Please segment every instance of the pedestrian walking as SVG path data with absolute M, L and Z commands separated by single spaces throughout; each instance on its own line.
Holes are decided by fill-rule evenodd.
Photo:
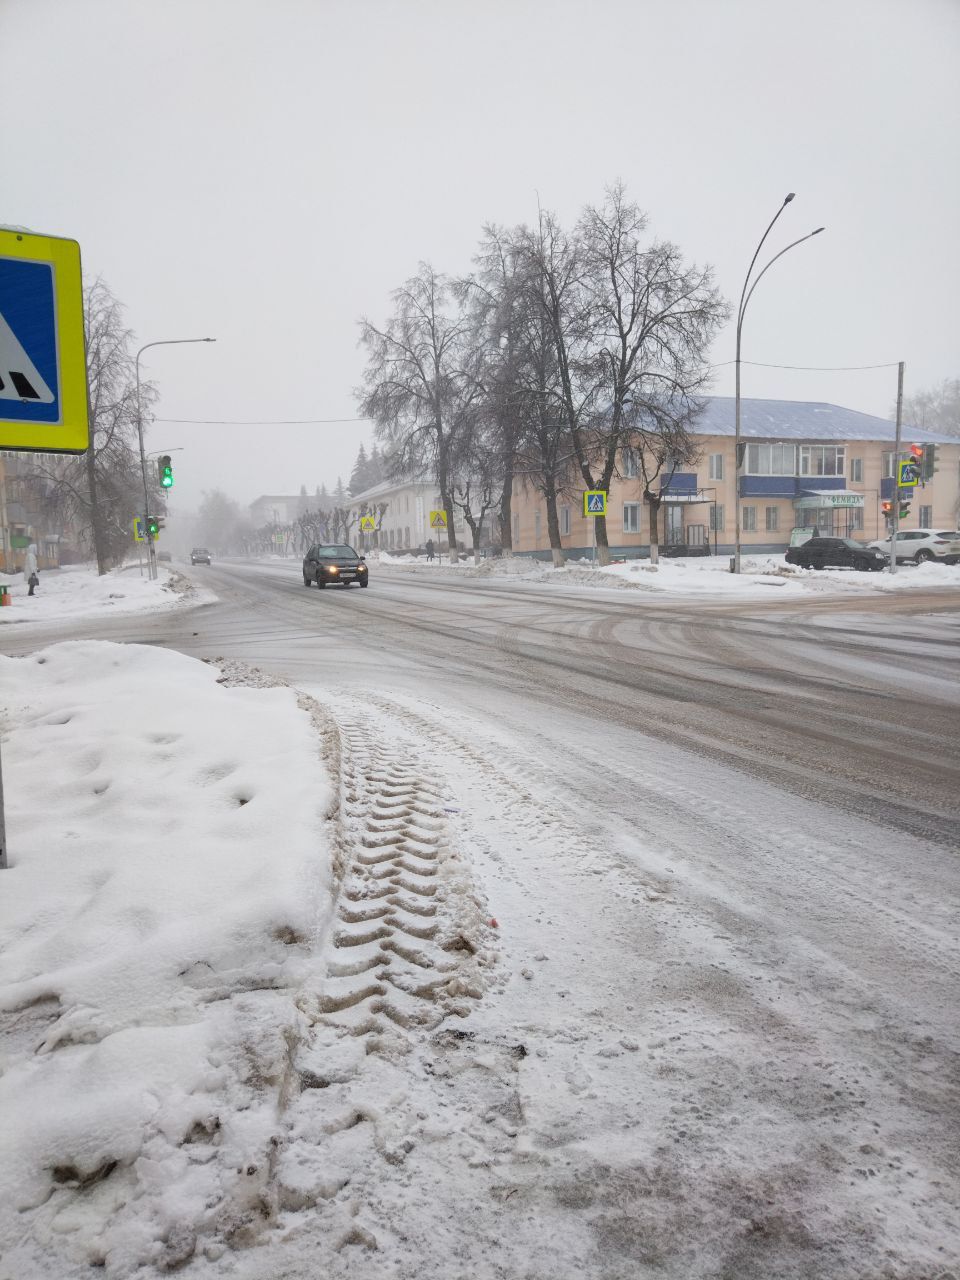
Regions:
M 37 572 L 34 570 L 29 576 L 27 580 L 29 589 L 27 594 L 32 597 L 35 593 L 35 589 L 39 584 L 39 578 Z
M 432 562 L 435 557 L 435 549 L 433 539 L 428 539 L 425 545 L 428 562 Z

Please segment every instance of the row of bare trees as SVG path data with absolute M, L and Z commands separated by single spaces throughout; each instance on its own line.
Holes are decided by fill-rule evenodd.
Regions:
M 554 563 L 563 564 L 558 501 L 581 488 L 606 489 L 621 470 L 624 450 L 631 449 L 655 531 L 660 503 L 660 483 L 697 455 L 691 430 L 709 374 L 707 348 L 729 312 L 708 268 L 688 264 L 677 245 L 648 236 L 648 218 L 617 184 L 598 206 L 587 206 L 569 231 L 552 212 L 540 212 L 536 226 L 485 227 L 472 275 L 450 279 L 426 264 L 393 295 L 393 312 L 383 326 L 360 322 L 368 362 L 358 399 L 397 475 L 430 475 L 439 488 L 455 558 L 454 516 L 461 511 L 478 548 L 486 513 L 497 510 L 501 546 L 512 550 L 512 498 L 516 482 L 533 487 L 543 498 Z M 606 519 L 595 519 L 600 563 L 610 559 Z

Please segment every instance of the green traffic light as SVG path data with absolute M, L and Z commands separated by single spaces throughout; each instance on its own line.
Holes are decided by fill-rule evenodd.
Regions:
M 173 486 L 173 470 L 171 460 L 168 454 L 158 459 L 158 463 L 159 477 L 161 486 L 167 489 Z

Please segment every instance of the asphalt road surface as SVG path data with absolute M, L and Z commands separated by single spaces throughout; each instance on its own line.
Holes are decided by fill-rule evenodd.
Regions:
M 467 1250 L 463 1274 L 501 1276 L 839 1277 L 938 1280 L 960 1265 L 960 936 L 960 595 L 949 590 L 814 598 L 798 603 L 675 602 L 643 593 L 572 591 L 373 567 L 370 589 L 304 589 L 298 565 L 232 563 L 190 570 L 220 601 L 184 613 L 128 617 L 86 628 L 90 636 L 167 645 L 198 657 L 241 660 L 288 681 L 326 704 L 339 724 L 430 774 L 463 809 L 460 831 L 489 911 L 502 917 L 504 985 L 484 1006 L 491 1037 L 525 1037 L 519 1156 L 465 1207 L 443 1204 L 445 1182 L 437 1183 L 427 1234 L 445 1213 L 464 1215 L 465 1231 L 484 1241 L 484 1271 Z M 454 1273 L 424 1245 L 423 1276 Z M 38 647 L 43 637 L 36 630 L 6 646 L 8 653 Z M 524 1271 L 516 1252 L 542 1261 Z

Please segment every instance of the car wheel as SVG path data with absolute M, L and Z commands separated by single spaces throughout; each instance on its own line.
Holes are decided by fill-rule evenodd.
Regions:
M 325 580 L 320 572 L 318 572 L 315 579 L 316 585 L 319 589 L 323 589 L 326 584 Z
M 310 578 L 304 575 L 303 580 L 303 585 L 308 588 L 313 584 Z
M 859 571 L 868 571 L 872 568 L 870 561 L 863 558 L 858 558 L 854 560 L 854 568 Z
M 915 555 L 914 560 L 917 565 L 927 562 L 933 559 L 933 553 L 928 549 L 921 549 Z
M 368 585 L 368 579 L 360 579 L 359 584 L 361 588 L 366 588 Z

